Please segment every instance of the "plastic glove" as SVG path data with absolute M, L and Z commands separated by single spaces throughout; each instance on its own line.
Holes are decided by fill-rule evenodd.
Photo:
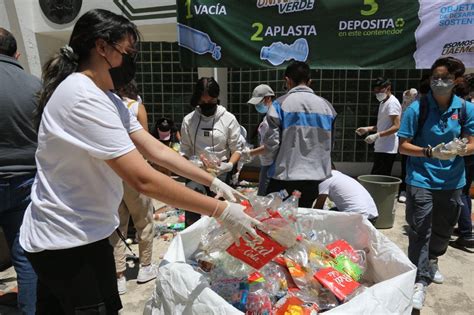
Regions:
M 246 200 L 247 198 L 243 195 L 220 180 L 219 178 L 215 177 L 211 184 L 210 189 L 213 192 L 219 196 L 221 196 L 225 198 L 225 199 L 234 202 L 238 200 L 236 199 L 242 200 Z
M 369 144 L 371 144 L 375 142 L 376 140 L 380 138 L 380 134 L 379 133 L 375 133 L 375 134 L 370 135 L 365 138 L 364 141 Z
M 217 173 L 218 175 L 232 171 L 234 164 L 230 162 L 221 162 L 219 166 L 217 168 Z
M 355 132 L 360 136 L 364 135 L 368 133 L 370 128 L 368 127 L 361 127 L 357 128 Z
M 433 148 L 432 149 L 432 157 L 441 160 L 450 160 L 456 157 L 457 156 L 456 152 L 453 152 L 445 149 L 445 146 L 444 141 Z
M 254 238 L 260 238 L 257 234 L 253 226 L 259 227 L 263 226 L 261 222 L 251 217 L 244 212 L 245 207 L 239 204 L 233 203 L 228 203 L 227 207 L 223 211 L 220 216 L 216 218 L 232 235 L 233 238 L 237 245 L 240 246 L 240 237 L 247 239 L 248 235 Z

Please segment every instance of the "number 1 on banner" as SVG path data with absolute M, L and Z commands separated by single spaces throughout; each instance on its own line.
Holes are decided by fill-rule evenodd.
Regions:
M 368 10 L 362 10 L 360 11 L 362 15 L 367 16 L 375 14 L 378 10 L 379 6 L 378 5 L 375 1 L 376 0 L 364 0 L 364 5 L 369 6 L 370 6 L 370 9 Z
M 185 0 L 186 9 L 187 13 L 185 18 L 187 19 L 191 19 L 193 16 L 191 12 L 191 0 Z

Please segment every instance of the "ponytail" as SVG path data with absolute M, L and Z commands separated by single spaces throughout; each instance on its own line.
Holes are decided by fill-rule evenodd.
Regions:
M 55 55 L 44 65 L 42 78 L 43 84 L 43 88 L 39 95 L 39 105 L 37 111 L 38 126 L 43 112 L 46 105 L 55 90 L 66 77 L 77 70 L 79 64 L 87 63 L 90 57 L 90 52 L 96 45 L 96 39 L 102 39 L 109 43 L 114 43 L 128 35 L 133 36 L 135 42 L 139 40 L 140 34 L 135 24 L 125 17 L 103 9 L 94 9 L 87 12 L 78 19 L 74 27 L 70 37 L 69 44 L 61 48 L 59 53 Z
M 38 128 L 41 120 L 41 117 L 45 107 L 51 96 L 60 83 L 69 75 L 76 71 L 78 64 L 78 57 L 69 45 L 66 45 L 61 48 L 59 53 L 55 54 L 52 58 L 47 61 L 43 67 L 42 82 L 43 80 L 43 87 L 39 94 L 38 107 L 36 115 L 37 123 Z

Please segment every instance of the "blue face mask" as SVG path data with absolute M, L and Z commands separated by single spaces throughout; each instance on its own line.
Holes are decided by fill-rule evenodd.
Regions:
M 268 110 L 268 108 L 265 104 L 261 103 L 260 103 L 256 105 L 255 104 L 255 108 L 258 113 L 262 114 L 266 114 Z

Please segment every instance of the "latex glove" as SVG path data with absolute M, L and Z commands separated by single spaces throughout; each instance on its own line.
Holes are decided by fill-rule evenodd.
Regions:
M 237 246 L 240 246 L 240 236 L 247 240 L 249 235 L 252 238 L 260 238 L 257 234 L 253 226 L 259 227 L 263 225 L 261 222 L 251 217 L 244 212 L 245 207 L 239 204 L 233 203 L 228 203 L 227 207 L 225 208 L 220 216 L 216 218 L 231 234 Z
M 369 144 L 371 144 L 375 142 L 376 140 L 380 138 L 380 134 L 379 133 L 375 133 L 375 134 L 370 135 L 365 138 L 364 141 Z
M 234 164 L 230 162 L 221 162 L 219 166 L 217 168 L 217 173 L 218 175 L 232 171 Z
M 364 135 L 368 133 L 370 128 L 368 127 L 361 127 L 357 128 L 355 132 L 360 136 Z
M 450 160 L 456 157 L 457 156 L 456 152 L 453 152 L 445 149 L 445 146 L 444 141 L 433 148 L 432 149 L 432 157 L 441 160 Z
M 221 196 L 230 201 L 235 202 L 236 202 L 238 198 L 240 200 L 244 200 L 248 199 L 243 195 L 220 180 L 219 178 L 215 177 L 211 184 L 210 189 L 213 192 L 219 196 Z

